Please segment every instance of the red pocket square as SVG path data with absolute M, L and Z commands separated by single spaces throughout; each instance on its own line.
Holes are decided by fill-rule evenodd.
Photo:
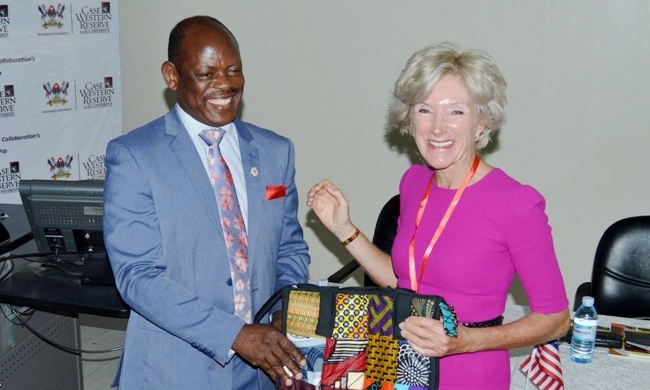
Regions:
M 286 195 L 286 186 L 284 185 L 274 186 L 270 185 L 266 187 L 266 200 L 268 201 L 276 199 L 285 197 Z

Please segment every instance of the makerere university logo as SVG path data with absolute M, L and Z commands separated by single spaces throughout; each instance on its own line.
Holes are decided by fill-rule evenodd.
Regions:
M 57 28 L 61 29 L 64 25 L 63 23 L 65 6 L 59 3 L 56 8 L 51 3 L 47 8 L 44 3 L 37 7 L 41 14 L 42 24 L 42 29 Z
M 9 167 L 0 168 L 0 193 L 4 194 L 7 193 L 18 192 L 19 188 L 19 184 L 21 177 L 19 165 L 18 161 L 10 162 Z
M 79 24 L 79 34 L 87 34 L 110 33 L 112 25 L 112 18 L 110 2 L 101 2 L 100 7 L 95 7 L 85 6 L 81 7 L 81 12 L 74 14 Z
M 55 161 L 55 157 L 50 157 L 47 161 L 50 167 L 50 171 L 52 174 L 51 179 L 55 180 L 59 178 L 69 178 L 71 175 L 70 171 L 72 170 L 71 164 L 74 158 L 68 154 L 65 158 L 59 157 Z
M 51 86 L 50 82 L 46 82 L 43 87 L 46 92 L 45 96 L 48 100 L 47 105 L 52 106 L 55 104 L 60 104 L 64 105 L 68 102 L 66 98 L 69 85 L 69 83 L 64 80 L 60 85 L 56 82 Z

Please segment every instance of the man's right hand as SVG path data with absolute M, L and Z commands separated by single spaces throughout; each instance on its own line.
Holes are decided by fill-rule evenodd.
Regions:
M 294 378 L 298 380 L 302 380 L 302 373 L 298 365 L 302 366 L 306 365 L 306 360 L 291 341 L 286 338 L 283 334 L 271 326 L 262 324 L 248 324 L 243 326 L 232 345 L 232 349 L 242 358 L 251 364 L 260 368 L 274 381 L 278 374 L 282 382 L 289 386 L 292 384 L 292 378 L 288 375 L 283 366 L 285 366 L 292 373 Z

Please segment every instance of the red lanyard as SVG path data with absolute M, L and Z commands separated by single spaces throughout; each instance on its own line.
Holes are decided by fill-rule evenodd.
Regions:
M 451 215 L 459 201 L 463 193 L 476 171 L 480 160 L 476 155 L 471 168 L 464 179 L 461 185 L 457 190 L 450 204 L 426 250 L 422 261 L 419 280 L 416 275 L 414 255 L 414 250 L 415 236 L 428 201 L 430 191 L 433 181 L 435 173 L 432 176 L 426 188 L 417 213 L 415 230 L 409 246 L 409 268 L 411 287 L 413 291 L 418 292 L 418 288 L 422 280 L 431 251 L 445 227 Z

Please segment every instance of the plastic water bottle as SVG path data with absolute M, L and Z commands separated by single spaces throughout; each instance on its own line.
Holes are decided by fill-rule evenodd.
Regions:
M 598 322 L 597 320 L 598 316 L 594 306 L 594 298 L 590 296 L 585 296 L 582 300 L 582 304 L 578 309 L 575 314 L 573 322 L 573 330 L 571 344 L 570 357 L 572 361 L 579 363 L 590 363 L 593 358 L 595 347 L 595 341 Z

